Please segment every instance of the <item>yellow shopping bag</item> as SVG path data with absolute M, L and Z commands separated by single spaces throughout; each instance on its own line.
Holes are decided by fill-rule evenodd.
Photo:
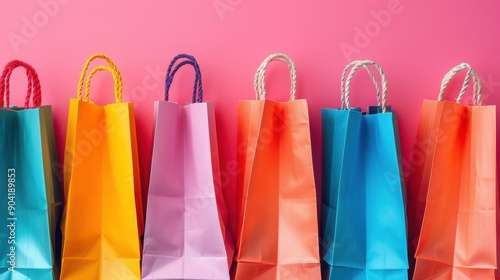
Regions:
M 65 154 L 64 175 L 64 188 L 66 200 L 62 226 L 63 234 L 63 243 L 61 279 L 140 279 L 140 245 L 139 237 L 142 224 L 138 227 L 138 216 L 142 218 L 138 159 L 133 104 L 121 102 L 122 81 L 119 71 L 108 57 L 98 54 L 88 59 L 83 69 L 78 88 L 78 98 L 70 101 L 68 125 Z M 89 91 L 91 78 L 99 71 L 109 71 L 114 77 L 116 103 L 100 106 L 89 101 Z M 91 61 L 96 58 L 104 58 L 110 66 L 97 66 L 90 73 L 85 84 L 85 92 L 83 96 L 83 87 L 85 75 Z

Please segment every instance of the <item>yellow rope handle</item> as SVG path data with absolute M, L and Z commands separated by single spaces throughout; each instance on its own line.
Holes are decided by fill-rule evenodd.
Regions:
M 113 77 L 114 81 L 114 85 L 115 97 L 117 103 L 121 103 L 122 101 L 122 79 L 120 73 L 114 69 L 110 67 L 106 66 L 97 66 L 91 70 L 85 84 L 85 93 L 84 100 L 85 102 L 89 102 L 90 81 L 95 74 L 100 71 L 107 71 L 111 73 Z
M 103 54 L 95 54 L 88 58 L 84 65 L 83 69 L 82 69 L 78 85 L 77 94 L 78 100 L 82 100 L 83 89 L 85 77 L 90 64 L 92 61 L 98 58 L 104 59 L 108 64 L 110 69 L 115 70 L 113 71 L 119 74 L 116 76 L 120 77 L 120 92 L 115 92 L 115 95 L 119 94 L 120 96 L 120 97 L 116 96 L 115 96 L 118 101 L 119 98 L 121 103 L 121 100 L 121 76 L 118 69 L 112 60 L 107 56 Z M 86 95 L 84 101 L 88 101 L 88 95 Z M 115 83 L 116 85 L 116 80 Z

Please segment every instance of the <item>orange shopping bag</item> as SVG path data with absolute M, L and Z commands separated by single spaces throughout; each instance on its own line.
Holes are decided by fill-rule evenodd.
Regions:
M 320 272 L 316 196 L 312 160 L 308 108 L 305 100 L 294 100 L 295 96 L 296 71 L 293 61 L 285 54 L 275 54 L 268 57 L 257 70 L 255 78 L 256 101 L 239 101 L 238 138 L 239 145 L 238 160 L 243 172 L 238 182 L 238 196 L 239 210 L 236 263 L 232 273 L 233 278 L 238 280 L 259 279 L 285 279 L 316 280 L 321 278 Z M 264 84 L 264 79 L 267 65 L 275 59 L 287 63 L 291 71 L 292 86 L 291 91 L 291 100 L 287 102 L 279 102 L 267 100 Z
M 432 149 L 426 149 L 426 162 L 421 165 L 425 167 L 421 172 L 422 180 L 416 190 L 411 190 L 410 199 L 415 201 L 417 193 L 426 193 L 425 209 L 423 213 L 420 234 L 416 251 L 416 263 L 413 279 L 494 279 L 494 271 L 497 263 L 496 254 L 496 120 L 495 106 L 482 106 L 481 85 L 478 75 L 468 64 L 462 63 L 450 71 L 443 79 L 438 101 L 425 100 L 422 112 L 421 123 L 427 123 L 428 129 L 433 128 L 428 135 L 433 139 Z M 468 70 L 464 84 L 456 102 L 443 101 L 443 93 L 450 79 L 463 68 Z M 474 81 L 473 105 L 461 105 L 460 102 L 465 92 L 470 79 Z
M 64 187 L 66 199 L 62 228 L 63 232 L 62 268 L 61 279 L 140 279 L 140 250 L 138 218 L 142 216 L 141 207 L 138 161 L 133 104 L 121 102 L 122 84 L 120 73 L 112 61 L 106 56 L 99 54 L 88 59 L 83 69 L 78 88 L 78 99 L 72 99 L 70 103 L 64 167 Z M 104 106 L 96 105 L 89 100 L 89 89 L 92 76 L 99 71 L 107 71 L 112 74 L 115 82 L 114 92 L 117 103 Z M 85 84 L 85 95 L 83 95 L 83 84 L 86 72 L 91 61 L 96 58 L 104 58 L 110 66 L 97 66 L 90 73 Z

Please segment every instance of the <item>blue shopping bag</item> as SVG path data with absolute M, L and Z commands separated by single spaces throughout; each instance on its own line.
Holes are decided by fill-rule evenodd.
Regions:
M 0 280 L 19 280 L 24 279 L 50 280 L 58 278 L 56 234 L 58 219 L 61 212 L 62 198 L 59 185 L 54 168 L 57 164 L 51 106 L 41 106 L 41 92 L 37 74 L 32 67 L 22 61 L 12 61 L 6 66 L 0 79 L 0 133 L 2 138 L 0 142 L 0 192 Z M 13 70 L 19 66 L 24 67 L 28 76 L 28 94 L 24 108 L 14 107 L 9 106 L 9 93 L 8 81 Z M 34 107 L 28 107 L 32 95 Z M 4 95 L 6 100 L 4 108 Z
M 323 129 L 323 174 L 322 219 L 322 240 L 323 274 L 325 279 L 407 279 L 408 262 L 407 257 L 406 227 L 403 180 L 399 162 L 400 151 L 396 115 L 386 104 L 386 96 L 387 88 L 385 75 L 382 70 L 376 63 L 369 61 L 357 61 L 348 65 L 344 71 L 343 78 L 350 67 L 354 65 L 347 79 L 344 97 L 344 89 L 342 89 L 342 109 L 322 109 Z M 349 108 L 349 86 L 353 75 L 359 67 L 365 67 L 377 86 L 373 76 L 368 69 L 367 65 L 373 65 L 379 70 L 382 83 L 382 94 L 381 98 L 377 87 L 378 106 L 370 106 L 366 114 L 358 108 Z

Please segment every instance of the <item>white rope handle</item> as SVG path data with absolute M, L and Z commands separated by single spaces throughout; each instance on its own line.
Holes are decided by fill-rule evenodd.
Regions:
M 255 74 L 254 81 L 254 87 L 256 94 L 256 100 L 263 100 L 266 98 L 265 79 L 266 70 L 268 65 L 271 61 L 280 61 L 286 63 L 290 71 L 291 86 L 290 91 L 290 100 L 294 100 L 296 92 L 296 69 L 294 61 L 288 56 L 284 54 L 280 53 L 276 53 L 269 56 L 264 60 L 258 68 Z
M 387 112 L 386 111 L 387 91 L 387 80 L 384 72 L 380 66 L 376 63 L 372 61 L 368 60 L 363 60 L 365 61 L 358 61 L 352 69 L 350 73 L 347 78 L 345 88 L 345 104 L 348 110 L 349 108 L 350 110 L 350 103 L 349 99 L 350 93 L 350 84 L 354 74 L 358 68 L 362 66 L 371 65 L 375 67 L 379 72 L 380 78 L 381 78 L 382 92 L 382 96 L 380 104 L 377 105 L 381 106 L 381 108 L 383 113 Z
M 474 77 L 473 75 L 474 80 L 473 97 L 473 105 L 475 101 L 475 105 L 482 105 L 482 83 L 479 76 L 476 71 L 472 69 L 473 71 Z
M 461 89 L 456 100 L 457 103 L 460 103 L 469 85 L 471 77 L 472 75 L 473 85 L 473 105 L 482 105 L 482 85 L 479 77 L 477 73 L 469 64 L 465 63 L 461 63 L 450 70 L 442 79 L 440 91 L 438 97 L 438 101 L 444 101 L 444 92 L 451 79 L 459 72 L 462 70 L 467 69 L 467 72 Z
M 345 100 L 345 81 L 347 74 L 348 70 L 354 65 L 362 61 L 360 60 L 355 60 L 346 65 L 342 73 L 341 82 L 341 109 L 345 109 L 345 103 L 344 98 Z M 380 107 L 380 90 L 377 82 L 373 74 L 367 65 L 363 65 L 364 68 L 368 73 L 376 89 L 377 99 L 377 103 Z

